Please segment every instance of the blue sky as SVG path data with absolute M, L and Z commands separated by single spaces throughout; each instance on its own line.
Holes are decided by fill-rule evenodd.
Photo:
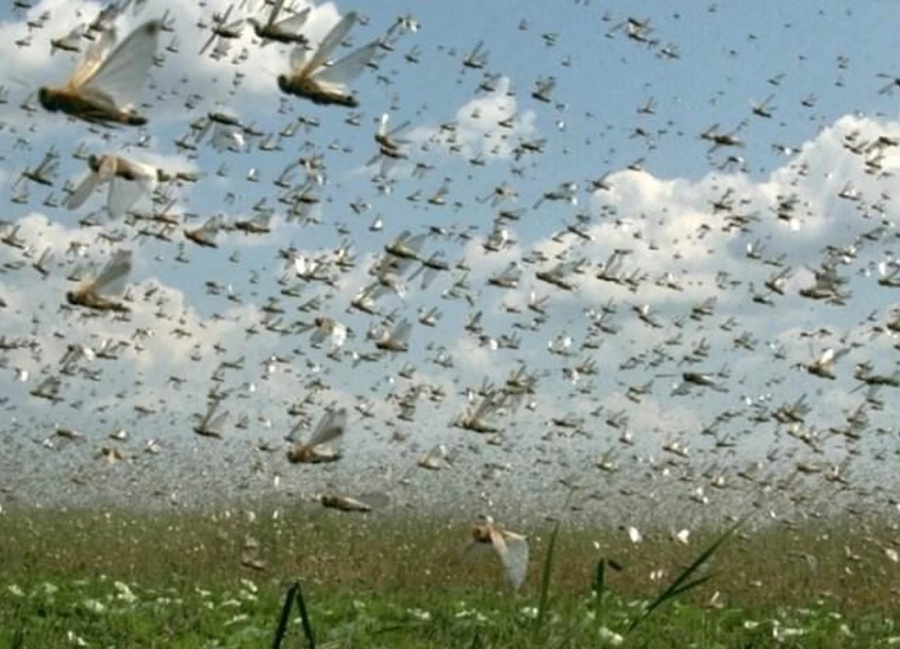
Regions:
M 898 439 L 889 386 L 867 403 L 853 366 L 871 361 L 877 374 L 892 375 L 896 367 L 895 333 L 886 328 L 897 302 L 888 277 L 893 270 L 898 123 L 891 62 L 898 60 L 889 3 L 723 3 L 542 3 L 316 4 L 303 31 L 314 45 L 349 10 L 365 15 L 335 59 L 382 35 L 401 15 L 420 24 L 351 84 L 360 107 L 321 106 L 280 94 L 274 78 L 287 70 L 288 47 L 256 42 L 249 27 L 219 62 L 197 54 L 223 1 L 198 7 L 151 0 L 140 14 L 120 17 L 120 35 L 169 9 L 180 51 L 166 52 L 172 34 L 161 34 L 162 67 L 153 67 L 144 97 L 149 124 L 145 129 L 103 130 L 19 105 L 39 86 L 63 81 L 76 63 L 73 54 L 50 54 L 49 42 L 96 15 L 98 3 L 40 2 L 24 14 L 0 14 L 8 103 L 0 107 L 4 151 L 0 190 L 10 197 L 5 234 L 17 227 L 25 249 L 0 245 L 3 332 L 23 345 L 0 352 L 5 435 L 0 464 L 8 490 L 27 502 L 100 500 L 200 502 L 208 493 L 310 496 L 324 489 L 355 493 L 381 489 L 399 504 L 455 499 L 465 512 L 523 508 L 522 485 L 539 485 L 544 501 L 555 502 L 555 479 L 577 477 L 584 494 L 616 499 L 623 511 L 668 502 L 678 517 L 696 517 L 770 492 L 773 516 L 787 516 L 791 494 L 814 494 L 800 506 L 813 510 L 853 499 L 884 509 L 891 504 L 874 486 L 885 479 Z M 69 155 L 80 143 L 88 153 L 112 153 L 168 169 L 198 171 L 201 180 L 169 188 L 180 222 L 167 241 L 134 238 L 140 226 L 126 218 L 80 229 L 77 221 L 106 203 L 101 189 L 78 211 L 44 206 L 46 196 L 82 179 L 87 165 Z M 83 260 L 100 265 L 122 247 L 134 251 L 132 319 L 86 318 L 57 308 L 72 285 L 64 278 Z M 377 299 L 378 315 L 347 311 L 386 245 L 406 229 L 414 236 L 441 227 L 449 236 L 428 235 L 420 256 L 440 253 L 452 268 L 424 288 L 413 264 L 402 272 L 403 298 L 390 292 Z M 326 468 L 288 465 L 284 437 L 297 420 L 287 407 L 307 397 L 311 429 L 330 404 L 351 407 L 343 460 Z M 305 120 L 276 152 L 261 151 L 252 137 L 240 151 L 216 150 L 206 138 L 191 155 L 173 144 L 209 111 L 225 111 L 268 134 Z M 499 433 L 484 436 L 451 424 L 477 403 L 465 395 L 485 382 L 499 386 L 521 366 L 537 378 L 532 395 L 516 406 L 510 398 L 490 418 Z M 309 223 L 289 222 L 273 180 L 299 157 L 324 159 Z M 275 209 L 270 234 L 220 231 L 216 249 L 196 247 L 182 233 L 218 214 L 226 224 L 250 217 L 261 199 Z M 223 440 L 204 438 L 191 431 L 221 361 L 245 357 L 243 369 L 226 370 Z M 373 134 L 383 112 L 402 130 L 404 160 L 378 175 Z M 75 376 L 61 375 L 60 357 L 70 343 L 97 347 L 106 339 L 125 342 L 116 361 L 81 361 Z M 377 350 L 368 336 L 405 318 L 414 324 L 407 352 L 354 363 Z M 851 294 L 839 305 L 802 297 L 822 262 L 831 263 Z M 331 284 L 284 277 L 283 248 L 330 263 Z M 340 349 L 314 348 L 302 325 L 333 317 L 353 332 Z M 53 188 L 17 180 L 24 169 L 37 167 L 50 147 L 61 153 Z M 499 209 L 522 209 L 520 220 L 504 222 L 509 241 L 494 253 L 483 248 Z M 829 348 L 846 351 L 831 381 L 799 369 Z M 558 263 L 582 266 L 567 292 L 534 277 Z M 453 465 L 435 474 L 416 467 L 416 459 L 436 444 L 447 445 Z M 714 375 L 725 391 L 695 388 L 682 396 L 679 376 L 688 369 Z M 615 273 L 637 279 L 631 288 L 594 277 L 616 249 L 626 250 Z M 801 424 L 779 424 L 773 413 L 803 397 L 812 407 Z M 55 404 L 28 394 L 47 377 L 61 377 L 63 401 Z M 523 270 L 518 288 L 503 290 L 486 282 L 514 262 Z M 282 334 L 260 325 L 270 296 L 284 309 Z M 860 440 L 845 434 L 848 413 L 861 408 L 870 418 Z M 592 328 L 590 314 L 614 306 L 615 335 Z M 355 268 L 339 271 L 332 261 L 343 241 L 357 254 Z M 741 144 L 714 148 L 701 134 L 714 125 Z M 488 53 L 483 70 L 465 68 L 461 62 L 481 42 Z M 564 183 L 575 183 L 574 201 L 540 199 Z M 531 97 L 537 81 L 555 77 L 550 103 Z M 30 266 L 48 245 L 53 250 L 47 279 Z M 785 271 L 784 296 L 764 290 L 766 278 Z M 417 323 L 418 314 L 436 306 L 443 314 L 434 328 Z M 232 9 L 230 19 L 265 15 L 259 3 Z M 126 460 L 111 464 L 99 457 L 101 447 L 120 447 Z M 752 484 L 738 475 L 757 461 L 766 480 Z M 504 184 L 517 194 L 499 205 L 485 199 Z M 580 216 L 587 238 L 557 235 Z M 693 306 L 715 298 L 712 316 L 690 318 Z M 412 421 L 397 419 L 403 397 L 417 404 Z M 54 427 L 71 427 L 85 438 L 64 444 Z M 527 309 L 530 292 L 547 299 L 544 315 Z M 599 372 L 572 381 L 572 368 L 592 362 Z M 50 13 L 25 46 L 26 21 Z M 65 255 L 72 240 L 86 242 L 85 260 Z M 491 347 L 503 335 L 520 337 L 519 349 Z M 703 342 L 710 353 L 693 364 L 684 360 Z M 650 307 L 659 327 L 637 319 L 639 307 Z M 480 311 L 482 330 L 474 335 L 464 323 Z M 517 146 L 540 141 L 542 152 L 516 154 Z M 352 408 L 364 400 L 373 402 L 371 419 Z M 426 200 L 446 183 L 446 205 Z M 589 181 L 606 175 L 609 189 L 592 191 Z M 606 421 L 621 410 L 629 424 L 616 428 Z M 601 458 L 615 459 L 617 473 L 596 468 Z M 497 75 L 493 92 L 479 88 L 486 74 Z M 279 293 L 287 285 L 303 286 L 300 298 Z M 453 367 L 432 362 L 442 350 L 453 358 Z M 118 426 L 130 433 L 124 442 L 107 437 Z M 628 38 L 628 18 L 647 25 Z M 417 368 L 413 380 L 399 374 L 406 362 Z M 107 244 L 99 234 L 123 235 L 121 243 Z M 794 202 L 793 213 L 776 216 L 784 202 Z M 137 328 L 154 333 L 135 346 Z M 154 206 L 146 196 L 133 207 L 146 211 Z M 155 456 L 143 450 L 152 439 L 161 449 Z M 381 232 L 369 228 L 377 214 L 384 220 Z M 701 432 L 717 421 L 718 438 Z M 753 113 L 764 101 L 770 117 Z M 418 64 L 404 58 L 417 47 Z M 313 298 L 317 309 L 297 311 Z

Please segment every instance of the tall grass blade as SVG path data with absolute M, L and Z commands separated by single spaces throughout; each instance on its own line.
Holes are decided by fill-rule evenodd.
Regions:
M 604 598 L 606 594 L 606 584 L 605 580 L 606 566 L 606 558 L 601 558 L 597 563 L 594 580 L 593 589 L 595 597 L 595 617 L 599 619 L 602 610 Z
M 673 597 L 677 596 L 682 593 L 694 588 L 709 580 L 710 576 L 708 575 L 704 575 L 706 576 L 700 577 L 695 580 L 682 585 L 670 594 Z
M 535 625 L 538 632 L 542 628 L 547 611 L 549 602 L 549 586 L 553 562 L 556 543 L 561 523 L 560 519 L 556 521 L 550 536 L 547 551 L 544 559 L 541 578 L 538 608 Z
M 647 607 L 641 616 L 635 619 L 628 628 L 627 633 L 631 633 L 658 608 L 670 600 L 707 581 L 710 576 L 705 576 L 689 581 L 690 577 L 711 558 L 716 551 L 725 543 L 744 522 L 748 516 L 744 516 L 730 527 L 708 547 L 688 566 L 674 579 L 672 583 L 655 598 Z
M 609 560 L 605 558 L 601 558 L 597 563 L 595 571 L 592 589 L 594 594 L 594 609 L 595 619 L 598 623 L 602 620 L 602 616 L 605 600 L 608 594 L 608 587 L 606 581 L 607 567 L 619 572 L 623 569 L 620 563 L 613 560 Z
M 543 564 L 540 588 L 538 608 L 535 620 L 535 633 L 540 632 L 546 616 L 549 604 L 549 589 L 556 544 L 558 535 L 561 525 L 561 518 L 556 518 L 553 529 L 550 536 L 548 547 Z M 575 492 L 580 488 L 574 484 L 563 482 L 568 491 L 562 508 L 563 512 L 567 509 Z

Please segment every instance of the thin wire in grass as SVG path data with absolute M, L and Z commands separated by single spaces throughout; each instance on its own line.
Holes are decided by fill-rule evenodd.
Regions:
M 309 649 L 315 649 L 315 641 L 307 610 L 300 585 L 298 580 L 288 589 L 281 612 L 273 644 L 273 649 L 280 649 L 289 624 L 292 605 L 296 599 L 300 614 L 303 631 L 308 643 Z
M 632 622 L 626 632 L 628 635 L 632 632 L 657 609 L 670 600 L 700 585 L 710 579 L 709 575 L 703 576 L 690 581 L 690 576 L 706 563 L 712 556 L 736 531 L 748 518 L 749 514 L 742 517 L 730 527 L 708 547 L 688 566 L 676 577 L 668 587 L 664 590 L 647 606 L 642 615 Z

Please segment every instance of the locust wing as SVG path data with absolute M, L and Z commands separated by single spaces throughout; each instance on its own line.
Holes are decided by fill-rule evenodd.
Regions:
M 136 29 L 107 55 L 111 45 L 110 36 L 101 36 L 98 46 L 90 49 L 81 65 L 73 74 L 68 83 L 70 88 L 86 96 L 110 103 L 119 108 L 131 108 L 140 102 L 141 94 L 158 48 L 159 35 L 162 25 L 161 21 L 155 20 L 145 23 Z
M 116 165 L 115 158 L 106 155 L 96 171 L 91 170 L 69 197 L 66 203 L 67 210 L 78 210 L 90 196 L 97 187 L 111 181 L 115 175 Z
M 98 295 L 120 295 L 124 290 L 126 280 L 133 267 L 133 253 L 129 250 L 118 250 L 114 254 L 100 272 L 89 284 L 91 292 Z
M 328 411 L 319 422 L 314 432 L 307 445 L 310 447 L 314 447 L 328 444 L 333 450 L 337 451 L 344 433 L 347 426 L 347 410 L 344 408 L 333 411 Z

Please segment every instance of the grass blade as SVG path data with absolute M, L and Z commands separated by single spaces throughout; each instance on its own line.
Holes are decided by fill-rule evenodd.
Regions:
M 606 584 L 605 580 L 606 558 L 601 558 L 598 562 L 596 567 L 593 588 L 595 599 L 595 617 L 599 620 L 603 605 L 603 600 L 606 594 Z
M 709 580 L 711 576 L 706 575 L 688 583 L 682 585 L 670 594 L 674 597 L 679 595 Z
M 540 588 L 538 608 L 535 625 L 538 632 L 542 627 L 544 619 L 546 615 L 549 601 L 549 585 L 552 569 L 555 547 L 560 526 L 560 520 L 556 520 L 553 529 L 549 538 L 548 548 L 544 558 Z
M 709 576 L 701 577 L 689 582 L 690 577 L 711 558 L 714 553 L 725 543 L 748 517 L 744 516 L 730 527 L 708 547 L 688 566 L 674 579 L 672 583 L 655 598 L 647 607 L 641 616 L 635 619 L 628 628 L 627 633 L 630 633 L 653 613 L 656 609 L 670 600 L 708 580 Z
M 611 559 L 601 558 L 597 563 L 594 575 L 594 579 L 592 587 L 595 599 L 594 604 L 595 619 L 600 621 L 604 603 L 609 591 L 606 581 L 607 567 L 619 572 L 623 570 L 623 566 L 616 561 Z

